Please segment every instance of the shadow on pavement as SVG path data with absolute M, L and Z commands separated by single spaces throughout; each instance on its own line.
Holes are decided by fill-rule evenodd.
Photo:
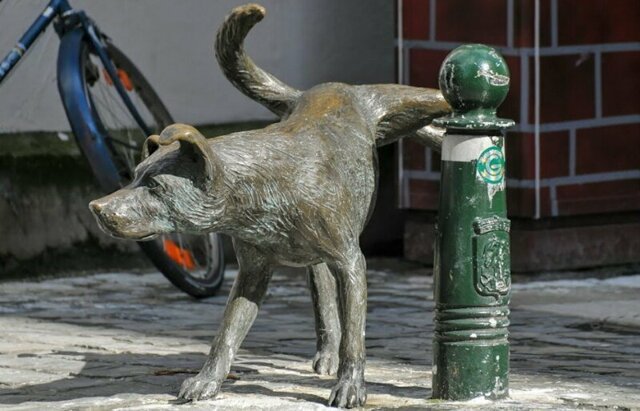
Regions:
M 0 388 L 0 404 L 13 405 L 29 402 L 58 402 L 76 400 L 81 398 L 122 396 L 128 394 L 153 395 L 167 395 L 167 400 L 176 405 L 186 402 L 175 398 L 183 380 L 197 373 L 204 362 L 205 356 L 200 353 L 184 353 L 172 355 L 142 354 L 102 354 L 76 351 L 57 351 L 46 355 L 64 357 L 86 363 L 78 373 L 72 373 L 70 377 L 40 384 L 26 385 L 13 389 Z M 326 405 L 328 394 L 336 381 L 334 377 L 319 377 L 309 370 L 308 375 L 294 375 L 291 369 L 266 362 L 245 360 L 241 365 L 234 365 L 222 388 L 222 393 L 233 394 L 255 394 L 279 398 L 287 398 Z M 430 397 L 430 390 L 422 386 L 396 386 L 392 384 L 367 382 L 369 394 L 392 392 L 396 395 L 406 398 L 424 399 Z M 294 385 L 305 387 L 326 389 L 327 398 L 308 392 L 302 392 L 298 387 L 296 391 L 285 389 Z M 264 385 L 267 380 L 276 386 L 285 387 L 280 390 L 271 389 Z M 272 374 L 264 372 L 264 366 L 275 370 Z M 34 354 L 29 357 L 40 357 Z

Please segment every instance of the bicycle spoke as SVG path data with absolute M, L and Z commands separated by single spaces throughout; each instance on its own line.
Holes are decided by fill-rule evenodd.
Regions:
M 135 167 L 142 141 L 147 137 L 139 129 L 132 116 L 121 101 L 119 95 L 114 90 L 113 86 L 105 87 L 105 83 L 97 82 L 94 88 L 96 90 L 95 97 L 95 102 L 103 108 L 106 113 L 101 117 L 105 117 L 104 126 L 108 129 L 115 129 L 115 133 L 112 131 L 109 136 L 110 141 L 122 146 L 123 150 L 119 150 L 126 161 L 126 166 L 130 174 Z M 135 103 L 139 103 L 139 97 L 133 92 L 132 99 Z M 121 135 L 128 140 L 128 143 L 116 137 Z M 118 102 L 115 104 L 109 104 L 112 102 Z
M 109 136 L 106 138 L 110 140 L 110 141 L 119 145 L 130 149 L 133 150 L 139 149 L 140 148 L 136 145 L 131 144 L 127 142 L 125 142 L 111 136 Z

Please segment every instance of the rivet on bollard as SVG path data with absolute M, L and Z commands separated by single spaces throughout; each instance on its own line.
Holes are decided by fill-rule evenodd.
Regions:
M 446 100 L 455 110 L 450 116 L 437 119 L 433 124 L 447 129 L 442 146 L 441 190 L 434 267 L 435 324 L 433 374 L 433 399 L 466 400 L 478 397 L 497 399 L 508 397 L 509 348 L 508 337 L 510 286 L 509 220 L 506 215 L 504 129 L 514 125 L 513 120 L 496 118 L 496 110 L 506 97 L 509 87 L 509 71 L 504 59 L 492 48 L 478 44 L 459 46 L 447 56 L 440 70 L 439 83 Z

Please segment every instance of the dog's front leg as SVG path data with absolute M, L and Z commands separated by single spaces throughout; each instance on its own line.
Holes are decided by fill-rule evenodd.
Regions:
M 338 381 L 331 394 L 329 404 L 333 406 L 350 408 L 364 405 L 366 398 L 366 390 L 364 377 L 365 357 L 365 332 L 366 310 L 367 303 L 366 264 L 362 252 L 358 249 L 348 259 L 330 264 L 332 270 L 336 276 L 339 300 L 339 307 L 342 332 L 339 352 L 340 360 L 338 372 Z
M 322 375 L 327 374 L 335 374 L 338 368 L 339 355 L 338 353 L 341 335 L 337 296 L 336 283 L 335 279 L 325 262 L 314 266 L 310 266 L 308 270 L 309 278 L 309 286 L 312 298 L 314 312 L 317 343 L 317 351 L 313 361 L 313 368 L 315 372 Z
M 184 381 L 178 397 L 195 401 L 214 397 L 219 392 L 221 385 L 228 373 L 237 350 L 247 334 L 257 315 L 259 307 L 265 295 L 272 272 L 272 267 L 264 256 L 252 246 L 234 241 L 240 269 L 230 294 L 225 310 L 223 320 L 213 344 L 205 365 L 197 375 Z

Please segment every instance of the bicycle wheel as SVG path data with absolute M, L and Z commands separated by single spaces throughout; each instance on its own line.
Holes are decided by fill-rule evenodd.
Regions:
M 72 128 L 82 150 L 89 161 L 95 176 L 106 191 L 111 192 L 127 184 L 133 178 L 133 171 L 140 158 L 142 144 L 148 135 L 141 129 L 124 103 L 91 43 L 81 34 L 70 32 L 62 40 L 58 67 L 59 87 Z M 172 233 L 151 241 L 138 243 L 157 268 L 177 287 L 193 297 L 200 298 L 214 295 L 222 285 L 225 268 L 221 238 L 218 234 L 196 235 Z M 154 133 L 158 133 L 173 121 L 160 99 L 142 74 L 128 58 L 110 42 L 106 42 L 108 56 L 118 72 L 118 80 L 124 87 L 146 125 Z M 94 161 L 98 155 L 102 157 L 101 161 Z M 109 157 L 111 164 L 107 164 L 105 157 Z

